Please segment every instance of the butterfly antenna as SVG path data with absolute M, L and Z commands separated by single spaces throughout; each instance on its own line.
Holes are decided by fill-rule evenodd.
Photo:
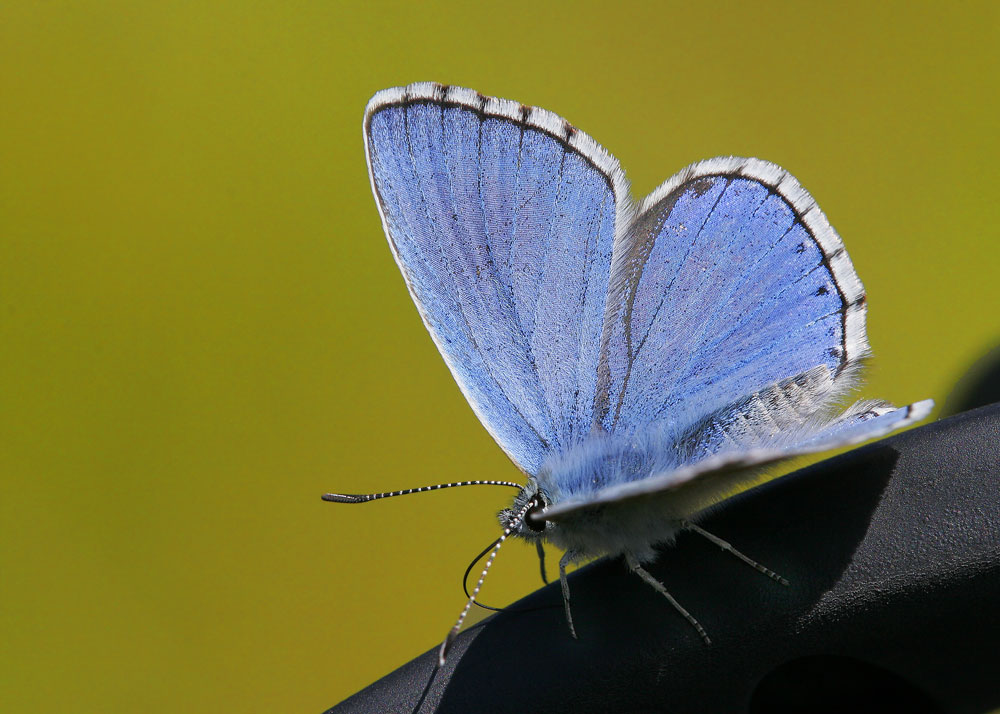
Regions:
M 461 486 L 483 485 L 506 486 L 521 489 L 522 485 L 513 482 L 490 480 L 472 480 L 467 481 L 439 484 L 390 492 L 366 494 L 349 494 L 327 493 L 322 495 L 322 500 L 337 503 L 362 503 L 392 497 Z
M 480 577 L 458 619 L 440 647 L 438 665 L 443 667 L 449 648 L 460 630 L 465 618 L 473 605 L 499 550 L 505 541 L 513 531 L 514 527 L 523 519 L 528 511 L 537 505 L 537 501 L 533 499 L 528 501 L 514 517 L 509 521 L 502 534 L 495 542 L 487 559 Z

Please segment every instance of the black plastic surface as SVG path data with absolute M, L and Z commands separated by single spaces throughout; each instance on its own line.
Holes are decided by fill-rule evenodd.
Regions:
M 557 582 L 530 595 L 504 611 L 461 634 L 443 668 L 435 674 L 436 646 L 330 710 L 335 714 L 386 712 L 621 712 L 637 713 L 834 711 L 983 712 L 1000 706 L 1000 403 L 905 432 L 810 467 L 735 497 L 700 524 L 791 581 L 783 588 L 692 533 L 682 533 L 649 569 L 706 628 L 714 643 L 707 647 L 661 596 L 627 570 L 621 560 L 601 560 L 570 575 L 572 603 L 579 640 L 569 638 Z

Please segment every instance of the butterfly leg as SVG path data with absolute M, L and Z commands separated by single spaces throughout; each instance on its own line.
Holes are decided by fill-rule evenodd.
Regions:
M 536 548 L 539 560 L 541 577 L 543 581 L 543 583 L 547 585 L 549 581 L 546 574 L 545 565 L 545 553 L 541 541 L 536 541 Z
M 710 645 L 711 641 L 701 624 L 682 606 L 673 597 L 666 589 L 664 585 L 657 580 L 647 571 L 643 568 L 635 557 L 630 552 L 625 554 L 626 561 L 630 569 L 658 592 L 663 595 L 680 614 L 691 624 L 701 637 L 706 645 Z
M 763 566 L 737 550 L 729 543 L 706 531 L 693 523 L 687 521 L 683 521 L 683 528 L 691 530 L 702 536 L 722 549 L 730 553 L 768 577 L 785 586 L 789 586 L 789 581 L 771 570 Z
M 573 623 L 570 606 L 570 596 L 568 583 L 566 575 L 566 566 L 575 558 L 576 553 L 572 551 L 566 551 L 559 561 L 560 582 L 562 591 L 565 613 L 571 635 L 574 639 L 578 639 Z

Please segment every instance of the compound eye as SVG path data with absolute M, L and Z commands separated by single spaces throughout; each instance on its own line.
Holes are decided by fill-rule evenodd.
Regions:
M 541 513 L 544 507 L 544 503 L 541 499 L 536 497 L 534 503 L 525 514 L 524 521 L 525 525 L 532 531 L 538 533 L 544 532 L 546 522 L 541 517 Z

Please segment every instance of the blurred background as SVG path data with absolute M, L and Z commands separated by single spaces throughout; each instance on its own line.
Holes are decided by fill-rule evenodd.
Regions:
M 787 167 L 813 194 L 844 239 L 869 293 L 869 332 L 875 354 L 862 395 L 904 403 L 932 396 L 940 405 L 969 366 L 1000 341 L 997 82 L 998 6 L 994 3 L 774 3 L 552 3 L 518 0 L 506 3 L 150 2 L 5 2 L 0 10 L 0 694 L 2 711 L 153 712 L 319 712 L 443 639 L 464 601 L 459 582 L 468 560 L 498 534 L 495 513 L 511 494 L 501 490 L 463 489 L 357 507 L 321 503 L 321 492 L 387 490 L 469 478 L 521 478 L 468 408 L 418 318 L 383 237 L 366 172 L 361 133 L 362 108 L 376 90 L 424 79 L 456 84 L 554 110 L 590 134 L 620 158 L 639 197 L 689 162 L 722 154 L 759 156 Z M 482 595 L 487 603 L 506 604 L 540 585 L 532 548 L 505 548 Z

